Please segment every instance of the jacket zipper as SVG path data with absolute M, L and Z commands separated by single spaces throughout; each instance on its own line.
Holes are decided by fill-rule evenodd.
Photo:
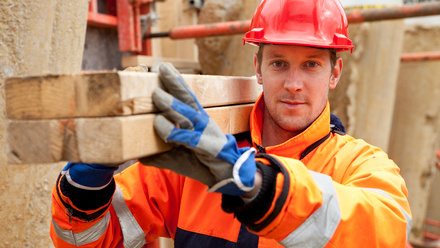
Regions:
M 257 144 L 255 144 L 257 149 L 258 153 L 266 153 L 265 147 L 261 146 Z
M 72 221 L 73 210 L 69 207 L 68 206 L 67 211 L 69 215 L 69 223 L 73 222 Z

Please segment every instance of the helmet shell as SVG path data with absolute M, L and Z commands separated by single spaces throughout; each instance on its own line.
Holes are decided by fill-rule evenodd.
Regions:
M 348 22 L 343 8 L 338 0 L 262 0 L 257 8 L 252 20 L 249 32 L 245 33 L 244 43 L 250 43 L 258 46 L 261 43 L 308 46 L 326 48 L 334 48 L 338 51 L 352 50 L 354 47 L 351 40 L 348 37 Z

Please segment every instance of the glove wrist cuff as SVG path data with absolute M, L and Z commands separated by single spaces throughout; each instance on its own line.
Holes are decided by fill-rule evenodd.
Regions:
M 210 192 L 216 192 L 225 194 L 238 196 L 250 191 L 254 188 L 255 175 L 256 171 L 255 158 L 255 153 L 256 151 L 253 147 L 244 151 L 236 161 L 232 169 L 232 177 L 219 181 L 208 190 Z
M 232 196 L 224 194 L 222 196 L 222 208 L 225 212 L 230 213 L 234 213 L 239 221 L 246 225 L 255 223 L 261 219 L 269 210 L 272 204 L 275 194 L 275 185 L 277 174 L 278 172 L 272 168 L 268 166 L 263 164 L 257 163 L 257 168 L 261 171 L 263 178 L 262 185 L 258 194 L 255 198 L 247 204 L 238 196 Z
M 254 154 L 256 153 L 256 149 L 252 147 L 243 153 L 237 160 L 233 167 L 232 174 L 234 182 L 237 184 L 238 188 L 245 192 L 250 192 L 254 187 L 254 182 L 256 170 L 255 162 L 255 158 Z
M 70 184 L 67 180 L 65 176 L 61 175 L 58 179 L 57 186 L 56 188 L 59 199 L 71 216 L 82 220 L 89 221 L 96 219 L 107 211 L 108 207 L 110 206 L 112 197 L 116 187 L 115 181 L 113 179 L 109 185 L 104 188 L 100 190 L 86 190 L 78 188 Z

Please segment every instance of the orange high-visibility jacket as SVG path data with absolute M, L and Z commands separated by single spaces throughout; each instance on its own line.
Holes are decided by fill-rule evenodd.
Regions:
M 106 192 L 83 198 L 106 202 L 100 206 L 84 209 L 73 204 L 87 194 L 86 190 L 76 192 L 63 190 L 66 182 L 61 174 L 53 193 L 51 236 L 56 247 L 142 247 L 160 237 L 172 237 L 176 247 L 294 247 L 405 247 L 410 228 L 411 215 L 408 203 L 406 186 L 397 166 L 383 151 L 365 142 L 337 132 L 332 132 L 330 128 L 330 109 L 328 104 L 321 115 L 304 132 L 280 145 L 262 148 L 261 143 L 263 101 L 261 96 L 251 114 L 250 123 L 252 143 L 266 154 L 257 158 L 258 163 L 270 166 L 276 173 L 273 182 L 262 182 L 273 186 L 268 198 L 257 204 L 249 203 L 234 215 L 222 211 L 222 196 L 217 193 L 208 193 L 205 185 L 167 170 L 162 170 L 136 163 L 114 177 Z M 242 139 L 239 144 L 251 144 Z M 105 198 L 100 195 L 110 195 Z

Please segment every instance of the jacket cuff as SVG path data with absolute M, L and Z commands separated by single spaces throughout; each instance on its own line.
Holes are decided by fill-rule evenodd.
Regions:
M 246 204 L 244 202 L 239 196 L 232 196 L 224 194 L 222 196 L 222 210 L 228 213 L 233 213 L 239 221 L 247 226 L 251 226 L 255 223 L 263 218 L 267 213 L 272 205 L 275 194 L 276 179 L 278 172 L 273 168 L 260 162 L 257 162 L 257 168 L 261 171 L 263 179 L 261 187 L 259 192 L 257 196 L 253 198 L 253 200 Z
M 87 190 L 76 187 L 69 183 L 65 175 L 60 175 L 58 182 L 57 193 L 59 198 L 71 216 L 82 220 L 89 221 L 96 219 L 104 213 L 105 213 L 110 205 L 112 197 L 114 193 L 116 186 L 114 179 L 105 187 L 99 190 Z

